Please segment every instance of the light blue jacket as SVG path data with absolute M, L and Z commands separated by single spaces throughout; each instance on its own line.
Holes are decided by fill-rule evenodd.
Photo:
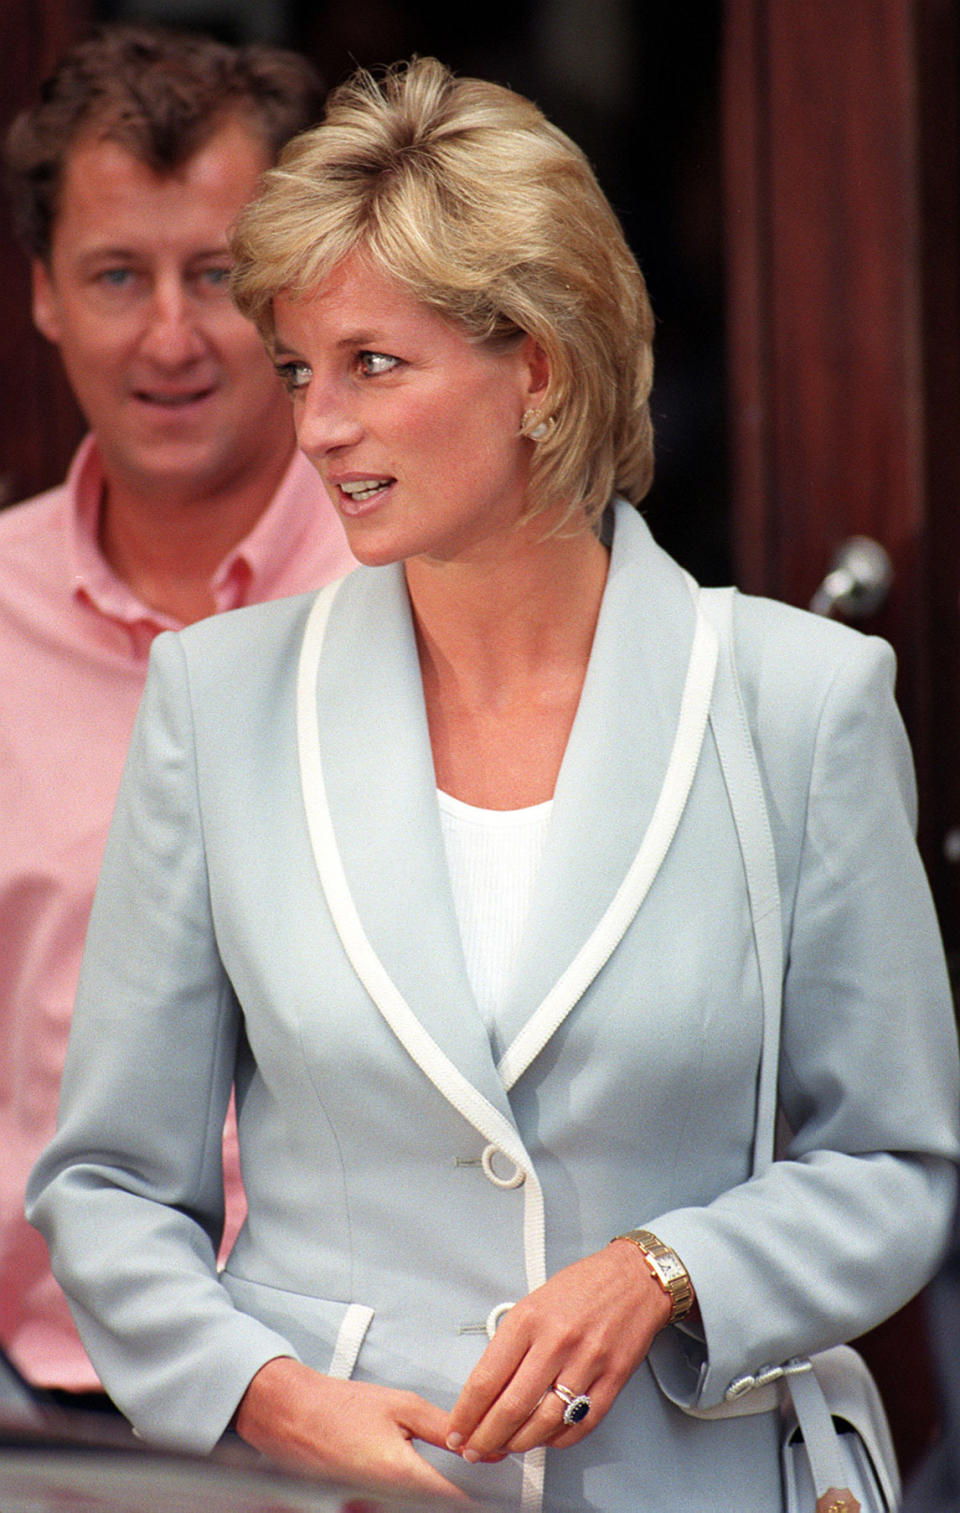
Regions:
M 467 980 L 445 863 L 414 637 L 401 567 L 356 570 L 330 601 L 301 598 L 239 611 L 157 640 L 95 905 L 64 1082 L 60 1129 L 32 1177 L 28 1202 L 105 1386 L 146 1437 L 203 1450 L 219 1439 L 253 1373 L 276 1353 L 295 1354 L 319 1369 L 409 1387 L 449 1407 L 506 1305 L 627 1227 L 648 1226 L 680 1252 L 694 1279 L 706 1341 L 668 1329 L 601 1425 L 576 1448 L 546 1454 L 546 1506 L 612 1513 L 673 1507 L 692 1513 L 771 1513 L 780 1501 L 775 1414 L 704 1422 L 666 1396 L 702 1408 L 721 1402 L 732 1379 L 860 1333 L 899 1307 L 934 1270 L 950 1222 L 957 1151 L 957 1048 L 941 947 L 913 836 L 914 796 L 910 757 L 893 698 L 893 656 L 886 644 L 765 600 L 735 601 L 736 657 L 776 847 L 786 952 L 779 1093 L 793 1135 L 787 1159 L 750 1178 L 761 1026 L 757 963 L 741 858 L 703 695 L 725 673 L 679 568 L 657 548 L 636 512 L 619 503 L 610 572 L 583 694 L 559 778 L 543 866 L 500 1042 L 492 1047 Z M 220 1133 L 234 1078 L 249 1217 L 222 1276 L 214 1263 L 221 1217 Z M 472 1489 L 535 1505 L 544 1455 L 476 1469 L 431 1450 L 444 1472 Z

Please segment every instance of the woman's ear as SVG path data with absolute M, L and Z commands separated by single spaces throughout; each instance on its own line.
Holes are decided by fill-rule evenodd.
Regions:
M 539 408 L 545 397 L 550 383 L 550 363 L 546 352 L 532 336 L 526 335 L 522 351 L 526 368 L 527 394 L 526 403 L 528 408 Z

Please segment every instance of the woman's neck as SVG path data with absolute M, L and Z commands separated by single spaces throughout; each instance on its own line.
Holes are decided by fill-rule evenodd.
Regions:
M 551 798 L 581 693 L 606 580 L 608 553 L 590 530 L 544 538 L 535 521 L 508 544 L 497 561 L 434 564 L 419 560 L 406 564 L 438 786 L 465 802 L 501 809 L 524 807 Z

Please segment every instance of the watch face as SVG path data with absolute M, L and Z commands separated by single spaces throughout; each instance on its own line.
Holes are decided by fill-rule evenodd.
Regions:
M 668 1254 L 656 1258 L 655 1263 L 661 1275 L 667 1283 L 685 1279 L 686 1275 L 685 1269 L 675 1255 Z

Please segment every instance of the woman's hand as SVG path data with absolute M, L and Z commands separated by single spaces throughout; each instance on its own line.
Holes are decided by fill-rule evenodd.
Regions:
M 516 1304 L 503 1318 L 494 1337 L 468 1379 L 450 1417 L 447 1445 L 470 1461 L 496 1458 L 542 1445 L 568 1447 L 586 1436 L 601 1421 L 626 1381 L 646 1355 L 654 1336 L 670 1320 L 671 1302 L 653 1278 L 632 1242 L 615 1243 L 555 1274 L 549 1281 Z M 590 1412 L 578 1425 L 563 1424 L 564 1402 L 551 1388 L 558 1381 L 575 1395 L 590 1395 Z
M 417 1438 L 444 1447 L 449 1416 L 414 1393 L 325 1376 L 290 1358 L 280 1357 L 267 1362 L 253 1378 L 237 1410 L 234 1425 L 240 1437 L 276 1461 L 323 1474 L 331 1479 L 464 1498 L 464 1494 L 417 1453 L 411 1441 Z

